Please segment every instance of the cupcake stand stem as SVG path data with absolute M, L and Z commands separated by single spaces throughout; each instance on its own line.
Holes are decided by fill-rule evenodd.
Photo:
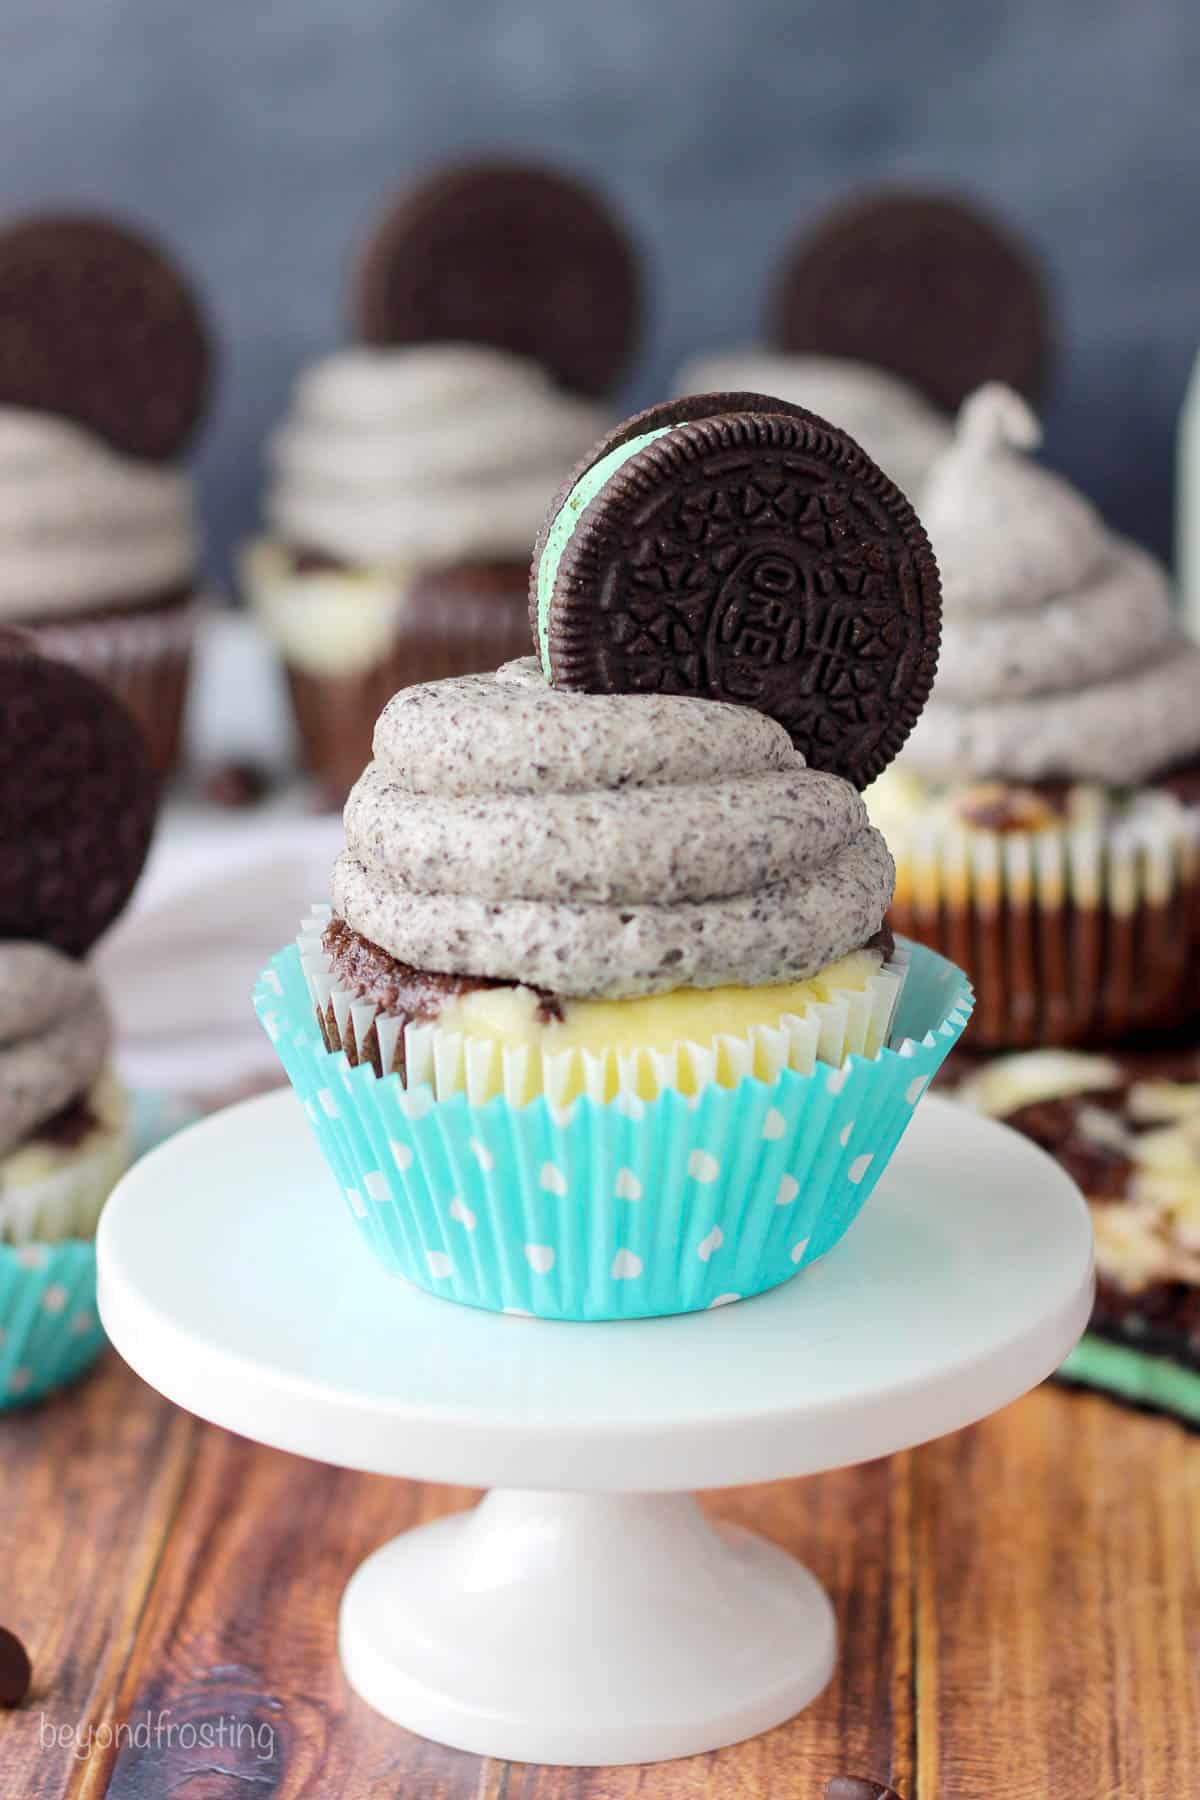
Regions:
M 836 1622 L 820 1583 L 786 1552 L 747 1532 L 709 1523 L 689 1491 L 802 1475 L 890 1453 L 982 1418 L 1050 1373 L 1082 1332 L 1091 1302 L 1091 1241 L 1084 1204 L 1066 1176 L 1024 1139 L 934 1097 L 925 1100 L 862 1218 L 832 1254 L 771 1294 L 705 1314 L 621 1324 L 568 1325 L 491 1315 L 430 1298 L 390 1278 L 364 1251 L 289 1091 L 250 1101 L 184 1132 L 137 1165 L 108 1204 L 98 1239 L 101 1317 L 119 1351 L 157 1389 L 201 1417 L 282 1449 L 360 1470 L 491 1488 L 475 1509 L 405 1532 L 363 1562 L 342 1597 L 339 1646 L 347 1677 L 363 1698 L 395 1722 L 468 1751 L 518 1760 L 580 1764 L 650 1761 L 700 1752 L 755 1734 L 788 1717 L 820 1693 L 835 1666 Z

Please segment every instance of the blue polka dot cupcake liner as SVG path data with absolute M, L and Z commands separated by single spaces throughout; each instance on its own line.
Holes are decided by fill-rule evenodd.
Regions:
M 92 1237 L 68 1236 L 55 1241 L 0 1243 L 0 1413 L 33 1403 L 82 1376 L 107 1344 L 96 1307 L 96 1248 Z M 148 1150 L 195 1117 L 195 1110 L 172 1095 L 141 1091 L 131 1095 L 131 1134 L 117 1167 Z
M 60 1242 L 0 1246 L 0 1412 L 32 1403 L 80 1376 L 97 1357 L 106 1342 L 96 1309 L 96 1260 L 94 1242 L 73 1237 Z
M 386 1268 L 429 1293 L 488 1310 L 570 1321 L 630 1319 L 702 1310 L 759 1294 L 795 1276 L 838 1243 L 868 1199 L 930 1082 L 965 1027 L 974 1002 L 969 982 L 951 962 L 917 945 L 902 946 L 910 961 L 887 1045 L 872 1057 L 850 1054 L 838 1068 L 821 1062 L 807 1075 L 785 1067 L 772 1081 L 746 1074 L 733 1088 L 713 1082 L 691 1097 L 669 1089 L 646 1101 L 628 1092 L 600 1102 L 583 1093 L 563 1108 L 540 1095 L 517 1107 L 500 1095 L 475 1106 L 462 1091 L 438 1100 L 429 1084 L 410 1087 L 325 1048 L 297 947 L 276 954 L 257 985 L 254 1002 L 364 1241 Z

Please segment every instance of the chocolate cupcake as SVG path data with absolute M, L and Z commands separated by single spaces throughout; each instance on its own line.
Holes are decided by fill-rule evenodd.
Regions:
M 932 472 L 922 509 L 942 570 L 944 612 L 941 660 L 935 691 L 896 764 L 870 793 L 869 804 L 897 856 L 894 927 L 967 962 L 978 989 L 973 1041 L 993 1048 L 1112 1043 L 1136 1028 L 1169 1024 L 1197 1013 L 1196 955 L 1200 932 L 1200 650 L 1179 635 L 1164 572 L 1146 552 L 1109 532 L 1087 500 L 1027 456 L 1039 436 L 1033 415 L 1015 393 L 994 385 L 980 390 L 962 410 L 954 445 Z
M 0 866 L 0 1408 L 31 1400 L 79 1372 L 104 1342 L 95 1310 L 94 1232 L 101 1206 L 129 1159 L 128 1100 L 109 1063 L 111 1028 L 108 1009 L 93 973 L 81 959 L 126 903 L 141 869 L 154 823 L 157 789 L 142 736 L 124 708 L 106 690 L 74 669 L 39 657 L 15 633 L 0 644 L 0 807 L 7 831 Z
M 524 603 L 530 549 L 548 498 L 606 423 L 598 398 L 620 377 L 637 331 L 639 282 L 634 254 L 604 205 L 584 187 L 548 171 L 497 162 L 446 169 L 390 205 L 368 244 L 352 293 L 360 342 L 302 371 L 287 418 L 268 444 L 267 534 L 249 547 L 244 560 L 245 589 L 284 663 L 307 766 L 339 801 L 369 760 L 373 721 L 393 692 L 408 684 L 490 668 L 529 649 Z
M 849 438 L 808 415 L 744 393 L 653 408 L 614 431 L 552 504 L 536 549 L 531 588 L 541 659 L 397 692 L 377 722 L 372 760 L 345 807 L 346 847 L 332 874 L 333 912 L 317 912 L 263 978 L 256 1003 L 368 1241 L 388 1265 L 433 1292 L 480 1306 L 570 1319 L 644 1316 L 721 1305 L 787 1280 L 834 1245 L 859 1209 L 971 1007 L 965 977 L 940 959 L 894 945 L 884 925 L 894 871 L 856 786 L 895 750 L 923 701 L 937 643 L 937 570 L 912 508 Z
M 189 283 L 160 249 L 141 235 L 102 218 L 48 214 L 0 228 L 0 620 L 28 629 L 48 656 L 73 663 L 114 691 L 139 721 L 158 774 L 170 770 L 177 757 L 196 612 L 198 552 L 191 483 L 179 461 L 206 407 L 212 357 L 206 325 Z
M 1087 1337 L 1067 1361 L 1064 1377 L 1200 1424 L 1200 1049 L 1192 1047 L 1107 1055 L 1046 1051 L 999 1057 L 963 1082 L 958 1095 L 972 1106 L 1021 1130 L 1060 1161 L 1085 1194 L 1093 1223 L 1098 1280 L 1096 1301 Z

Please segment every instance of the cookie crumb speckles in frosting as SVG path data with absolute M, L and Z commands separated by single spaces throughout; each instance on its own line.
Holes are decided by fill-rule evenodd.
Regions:
M 365 937 L 414 967 L 506 979 L 564 994 L 622 997 L 669 990 L 802 979 L 867 941 L 880 926 L 891 892 L 891 857 L 846 783 L 806 769 L 781 728 L 750 710 L 676 696 L 560 695 L 526 666 L 496 678 L 467 678 L 400 693 L 385 711 L 376 732 L 376 758 L 346 807 L 347 849 L 334 868 L 336 912 Z M 453 841 L 468 821 L 473 845 Z
M 107 1010 L 94 977 L 85 968 L 45 945 L 21 942 L 0 942 L 0 1157 L 4 1155 L 89 1088 L 101 1072 L 109 1046 L 110 1028 Z

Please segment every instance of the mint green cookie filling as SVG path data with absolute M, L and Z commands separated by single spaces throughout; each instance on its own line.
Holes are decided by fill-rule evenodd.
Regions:
M 1113 1393 L 1134 1403 L 1159 1408 L 1200 1427 L 1200 1374 L 1162 1357 L 1087 1334 L 1058 1371 L 1063 1378 Z
M 589 468 L 575 485 L 557 514 L 548 534 L 538 567 L 537 589 L 538 603 L 538 648 L 542 669 L 548 681 L 552 679 L 548 641 L 550 604 L 561 558 L 581 514 L 619 468 L 640 450 L 674 427 L 663 426 L 642 434 L 618 446 Z

